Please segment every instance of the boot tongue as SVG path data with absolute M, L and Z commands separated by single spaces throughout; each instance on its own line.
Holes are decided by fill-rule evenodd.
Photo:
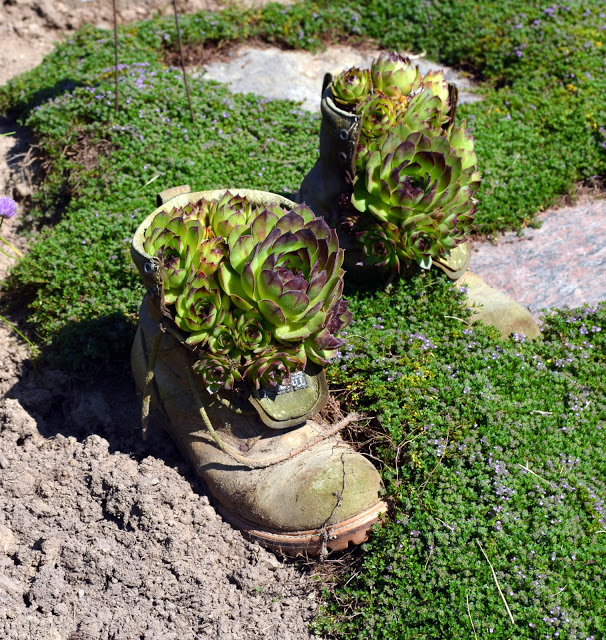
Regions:
M 251 403 L 257 411 L 262 421 L 271 428 L 280 429 L 302 424 L 310 417 L 321 410 L 326 402 L 328 392 L 324 373 L 321 371 L 314 375 L 304 372 L 293 374 L 289 385 L 280 385 L 273 389 L 269 389 L 262 387 L 250 398 Z
M 464 274 L 468 267 L 470 260 L 471 249 L 469 242 L 464 242 L 451 250 L 449 255 L 445 256 L 440 256 L 433 259 L 433 264 L 440 269 L 452 280 L 457 280 Z

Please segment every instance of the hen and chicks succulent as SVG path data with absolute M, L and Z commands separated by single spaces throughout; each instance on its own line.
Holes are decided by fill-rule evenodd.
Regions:
M 351 200 L 354 209 L 344 220 L 351 230 L 356 232 L 365 254 L 367 263 L 399 270 L 403 265 L 415 262 L 424 269 L 430 268 L 433 259 L 446 253 L 465 240 L 471 228 L 475 207 L 474 195 L 480 185 L 480 175 L 476 168 L 477 161 L 473 146 L 473 139 L 465 129 L 465 123 L 456 128 L 454 121 L 456 99 L 441 71 L 427 73 L 423 77 L 411 60 L 396 53 L 384 53 L 374 60 L 369 71 L 351 67 L 333 80 L 331 89 L 336 105 L 347 111 L 354 112 L 361 117 L 361 131 L 355 159 L 356 173 Z
M 308 360 L 320 365 L 326 364 L 344 342 L 336 336 L 352 320 L 343 297 L 343 250 L 339 248 L 337 233 L 302 204 L 288 210 L 277 205 L 256 206 L 245 198 L 228 192 L 217 202 L 202 200 L 182 207 L 159 211 L 145 232 L 144 250 L 158 260 L 163 277 L 164 301 L 169 307 L 185 344 L 198 356 L 193 367 L 210 390 L 231 389 L 246 379 L 257 388 L 287 384 L 292 374 L 305 368 Z

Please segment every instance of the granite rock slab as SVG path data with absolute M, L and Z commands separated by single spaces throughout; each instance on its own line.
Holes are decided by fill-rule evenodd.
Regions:
M 576 307 L 585 304 L 593 305 L 606 300 L 606 199 L 585 202 L 540 214 L 537 218 L 544 223 L 540 228 L 525 228 L 522 236 L 512 231 L 499 236 L 495 244 L 488 242 L 479 242 L 473 244 L 470 268 L 492 286 L 500 289 L 528 308 L 537 319 L 542 309 L 554 307 Z
M 364 69 L 370 67 L 371 62 L 381 51 L 377 49 L 358 49 L 348 46 L 333 46 L 315 55 L 305 51 L 286 51 L 273 47 L 260 49 L 248 46 L 243 46 L 232 51 L 229 60 L 213 62 L 200 69 L 206 79 L 210 79 L 226 83 L 233 92 L 252 93 L 272 99 L 291 99 L 302 103 L 303 108 L 316 113 L 320 108 L 320 98 L 323 78 L 326 71 L 335 74 L 354 65 Z M 473 85 L 469 78 L 453 70 L 419 56 L 415 61 L 423 74 L 432 69 L 444 69 L 446 80 L 456 83 L 460 91 L 459 103 L 478 101 L 481 97 L 474 93 Z

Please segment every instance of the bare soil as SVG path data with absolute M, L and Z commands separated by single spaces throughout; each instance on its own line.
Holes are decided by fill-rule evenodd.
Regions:
M 262 639 L 299 640 L 312 638 L 307 628 L 317 606 L 316 584 L 310 575 L 246 540 L 218 517 L 202 483 L 196 478 L 164 432 L 154 431 L 144 444 L 139 433 L 139 400 L 127 371 L 121 379 L 98 379 L 94 386 L 84 386 L 58 372 L 39 370 L 24 341 L 4 322 L 0 321 L 0 638 L 8 640 L 127 640 Z M 86 22 L 111 27 L 111 2 L 6 0 L 0 7 L 0 83 L 38 64 L 62 35 Z M 20 216 L 26 216 L 35 181 L 35 166 L 28 131 L 0 118 L 0 134 L 14 132 L 11 136 L 0 136 L 0 195 L 9 195 L 19 202 L 19 216 L 6 220 L 0 233 L 23 252 L 28 248 L 16 231 Z M 122 22 L 172 10 L 172 3 L 147 0 L 135 3 L 118 0 Z M 190 0 L 184 10 L 213 9 L 224 3 L 207 0 Z M 0 282 L 16 260 L 0 253 Z M 21 314 L 19 309 L 8 319 L 18 323 Z

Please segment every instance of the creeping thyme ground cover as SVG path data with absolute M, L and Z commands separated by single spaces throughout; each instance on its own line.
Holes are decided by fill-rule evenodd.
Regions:
M 431 273 L 394 286 L 389 293 L 348 290 L 355 321 L 349 329 L 350 347 L 327 372 L 345 407 L 371 414 L 375 440 L 368 446 L 380 463 L 394 512 L 327 596 L 316 626 L 323 633 L 345 638 L 601 638 L 605 632 L 606 471 L 604 463 L 606 326 L 605 306 L 549 315 L 543 338 L 530 344 L 519 337 L 500 341 L 490 329 L 469 326 L 463 299 L 445 279 Z M 124 28 L 120 33 L 120 111 L 113 111 L 113 54 L 110 33 L 89 28 L 77 32 L 34 70 L 0 89 L 0 110 L 15 109 L 36 134 L 47 158 L 48 172 L 33 203 L 31 252 L 13 270 L 7 292 L 30 302 L 30 323 L 54 363 L 90 376 L 101 367 L 125 368 L 142 289 L 127 251 L 132 233 L 152 208 L 156 191 L 187 182 L 196 190 L 236 186 L 291 193 L 315 160 L 319 119 L 288 102 L 231 94 L 221 84 L 190 78 L 196 122 L 191 123 L 180 72 L 160 62 L 174 47 L 174 22 L 160 18 Z M 606 150 L 604 10 L 598 2 L 503 2 L 367 0 L 359 3 L 315 2 L 183 17 L 184 39 L 191 47 L 203 41 L 214 45 L 254 36 L 293 47 L 317 48 L 323 39 L 375 37 L 383 46 L 422 49 L 443 62 L 462 65 L 485 80 L 483 102 L 460 110 L 472 127 L 484 180 L 476 219 L 481 232 L 520 227 L 577 181 L 604 174 Z
M 347 638 L 449 638 L 470 637 L 487 638 L 601 638 L 606 628 L 606 462 L 604 455 L 606 420 L 606 305 L 548 315 L 542 340 L 528 343 L 522 335 L 499 341 L 491 329 L 467 326 L 464 302 L 447 281 L 431 273 L 400 285 L 389 295 L 350 292 L 350 306 L 355 319 L 347 330 L 350 346 L 329 370 L 329 379 L 349 407 L 374 416 L 375 439 L 369 448 L 382 463 L 387 495 L 393 499 L 393 514 L 366 545 L 356 565 L 339 578 L 340 589 L 329 594 L 316 628 Z

